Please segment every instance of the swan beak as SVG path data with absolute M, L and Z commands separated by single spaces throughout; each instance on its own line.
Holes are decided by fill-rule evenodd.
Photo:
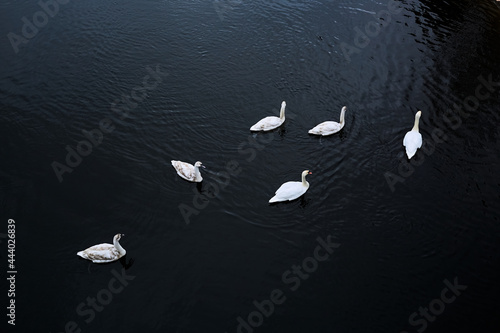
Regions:
M 125 234 L 121 234 L 121 237 L 125 237 Z
M 205 169 L 206 167 L 203 165 L 200 166 Z
M 311 174 L 313 173 L 309 171 L 308 175 L 309 174 Z

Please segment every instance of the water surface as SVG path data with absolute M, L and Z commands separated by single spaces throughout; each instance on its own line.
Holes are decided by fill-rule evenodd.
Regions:
M 492 1 L 404 1 L 389 7 L 384 1 L 146 1 L 104 2 L 91 0 L 60 5 L 59 12 L 15 53 L 8 39 L 4 37 L 0 55 L 1 158 L 0 177 L 2 221 L 17 220 L 17 332 L 41 331 L 62 332 L 71 320 L 84 332 L 237 332 L 238 317 L 246 317 L 277 288 L 286 298 L 254 332 L 416 332 L 423 324 L 411 324 L 408 317 L 440 296 L 446 281 L 457 280 L 468 288 L 426 326 L 426 332 L 498 332 L 498 311 L 500 180 L 499 173 L 499 86 L 485 87 L 480 78 L 500 82 L 499 57 L 500 11 Z M 67 145 L 75 149 L 86 131 L 95 129 L 108 117 L 114 127 L 71 172 L 63 173 L 61 183 L 52 168 L 53 161 L 65 164 Z M 127 234 L 122 243 L 128 253 L 125 262 L 94 266 L 76 257 L 76 252 L 97 243 L 109 242 L 117 232 Z M 295 291 L 282 275 L 314 254 L 318 237 L 334 239 L 340 246 L 307 277 Z M 94 316 L 77 314 L 78 306 L 104 289 L 124 264 L 132 281 Z M 2 3 L 2 32 L 21 34 L 23 15 L 30 19 L 41 8 L 35 2 Z M 298 180 L 303 169 L 311 169 L 310 188 L 302 198 L 286 204 L 268 205 L 268 200 L 283 181 Z M 422 110 L 420 129 L 425 141 L 410 168 L 401 143 L 405 133 L 411 129 L 416 110 Z M 180 180 L 169 163 L 173 159 L 206 164 L 202 186 Z M 345 128 L 337 135 L 320 139 L 307 134 L 308 129 L 325 120 L 337 120 L 342 106 L 348 106 Z M 287 101 L 287 121 L 278 131 L 253 134 L 247 129 L 264 116 L 278 114 L 281 101 Z M 479 85 L 482 96 L 489 95 L 461 113 L 455 106 L 475 99 Z M 135 88 L 143 88 L 145 76 L 150 90 L 136 101 L 130 97 Z M 192 203 L 203 195 L 213 196 L 215 183 L 219 192 L 202 208 Z M 196 209 L 187 221 L 179 207 Z M 228 162 L 238 170 L 225 181 Z M 123 101 L 129 99 L 127 116 L 123 118 Z M 373 24 L 385 9 L 381 26 Z M 5 264 L 7 251 L 3 241 L 1 254 Z M 154 78 L 148 68 L 161 74 Z

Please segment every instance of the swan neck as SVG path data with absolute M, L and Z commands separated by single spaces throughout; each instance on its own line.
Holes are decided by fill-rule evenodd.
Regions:
M 199 170 L 199 167 L 198 166 L 194 166 L 195 175 L 195 179 L 198 180 L 201 178 L 201 174 Z
M 345 113 L 345 109 L 342 109 L 340 116 L 340 124 L 343 124 L 344 122 Z
M 306 175 L 308 174 L 303 174 L 302 177 L 302 185 L 307 187 L 309 185 L 307 181 L 306 180 Z
M 280 119 L 283 120 L 285 119 L 285 105 L 283 105 L 281 106 L 280 115 Z
M 419 132 L 419 118 L 421 118 L 417 115 L 416 114 L 414 125 L 412 129 L 414 131 Z
M 125 251 L 117 239 L 115 239 L 113 240 L 114 246 L 118 251 L 120 254 L 124 254 L 125 252 Z

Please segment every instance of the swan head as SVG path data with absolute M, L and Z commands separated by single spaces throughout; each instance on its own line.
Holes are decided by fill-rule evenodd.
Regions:
M 206 167 L 202 165 L 202 162 L 198 161 L 197 161 L 194 166 L 196 167 L 200 167 L 204 168 Z
M 308 170 L 304 170 L 302 173 L 302 185 L 308 188 L 309 187 L 309 183 L 306 180 L 306 176 L 313 173 Z
M 416 114 L 415 116 L 417 120 L 418 119 L 421 117 L 421 113 L 423 113 L 419 110 Z
M 281 106 L 282 108 L 286 107 L 286 102 L 284 101 L 282 101 Z
M 121 238 L 125 236 L 125 234 L 121 234 L 119 233 L 115 235 L 114 238 L 115 241 L 119 241 Z

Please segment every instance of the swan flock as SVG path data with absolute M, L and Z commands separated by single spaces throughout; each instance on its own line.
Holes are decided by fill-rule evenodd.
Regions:
M 269 203 L 289 201 L 296 199 L 305 193 L 309 187 L 309 183 L 304 178 L 309 174 L 313 174 L 308 170 L 302 172 L 302 182 L 290 181 L 282 184 L 275 194 L 269 201 Z M 422 147 L 422 136 L 419 132 L 419 121 L 422 111 L 418 111 L 415 116 L 415 121 L 412 130 L 407 133 L 403 140 L 403 144 L 406 149 L 406 153 L 409 160 L 413 157 L 418 149 Z M 341 109 L 339 122 L 331 121 L 326 121 L 319 124 L 308 131 L 309 134 L 321 136 L 329 136 L 339 132 L 345 127 L 345 115 L 348 107 L 344 106 Z M 285 116 L 286 102 L 282 101 L 279 117 L 275 116 L 268 116 L 260 120 L 249 128 L 253 132 L 264 131 L 270 131 L 279 127 L 285 122 Z M 185 162 L 171 160 L 171 162 L 178 175 L 184 179 L 193 182 L 200 182 L 203 180 L 198 167 L 202 166 L 201 162 L 196 162 L 194 166 Z
M 125 235 L 121 234 L 116 234 L 113 239 L 113 244 L 104 243 L 95 245 L 77 253 L 81 258 L 90 260 L 94 263 L 106 263 L 115 261 L 126 255 L 126 250 L 120 245 L 119 241 Z M 269 201 L 269 203 L 275 203 L 295 200 L 303 195 L 309 188 L 309 184 L 306 180 L 306 176 L 313 173 L 308 170 L 304 170 L 301 174 L 301 181 L 289 181 L 284 183 L 276 190 L 275 194 Z M 422 112 L 418 111 L 415 115 L 414 127 L 404 135 L 403 143 L 408 159 L 411 159 L 422 145 L 422 136 L 419 131 L 419 121 Z M 171 160 L 172 165 L 180 177 L 190 182 L 200 183 L 203 179 L 200 172 L 200 167 L 205 168 L 199 160 L 193 165 L 189 163 L 176 160 Z M 319 124 L 308 131 L 309 134 L 324 136 L 335 134 L 342 130 L 345 124 L 345 115 L 347 108 L 345 105 L 341 110 L 339 122 L 327 121 Z M 285 113 L 286 103 L 284 100 L 281 104 L 280 117 L 269 116 L 262 119 L 249 128 L 252 131 L 269 131 L 280 127 L 285 121 Z

